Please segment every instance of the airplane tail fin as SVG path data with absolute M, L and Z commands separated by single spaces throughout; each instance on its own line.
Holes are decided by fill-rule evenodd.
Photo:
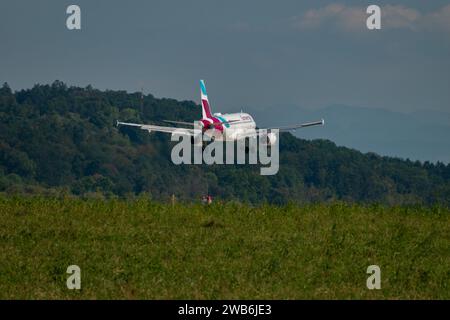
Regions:
M 202 113 L 202 119 L 210 119 L 212 116 L 212 114 L 208 98 L 207 94 L 204 80 L 200 80 L 201 97 Z

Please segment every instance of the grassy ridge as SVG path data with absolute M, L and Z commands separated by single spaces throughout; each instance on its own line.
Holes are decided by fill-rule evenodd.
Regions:
M 213 205 L 209 207 L 198 205 L 166 205 L 141 199 L 136 201 L 27 198 L 0 198 L 0 299 L 78 299 L 82 298 L 93 299 L 161 299 L 202 298 L 221 299 L 252 298 L 307 299 L 311 298 L 416 299 L 450 299 L 450 210 L 443 208 L 361 206 L 344 204 L 295 206 L 261 206 L 256 208 L 232 203 Z M 82 289 L 70 291 L 66 287 L 66 268 L 73 264 L 80 266 L 82 274 Z M 381 266 L 382 290 L 366 289 L 366 267 L 373 264 Z

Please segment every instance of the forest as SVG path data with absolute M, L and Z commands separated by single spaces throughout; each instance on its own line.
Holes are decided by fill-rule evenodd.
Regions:
M 383 156 L 373 153 L 365 153 L 339 146 L 328 140 L 302 140 L 286 132 L 280 135 L 280 170 L 274 176 L 261 176 L 259 165 L 175 165 L 170 160 L 171 146 L 170 135 L 158 133 L 149 134 L 136 128 L 116 127 L 115 120 L 161 124 L 164 119 L 190 121 L 198 119 L 201 114 L 200 106 L 194 102 L 155 97 L 151 94 L 131 93 L 125 91 L 97 90 L 91 86 L 83 87 L 68 86 L 59 80 L 49 84 L 36 84 L 33 88 L 14 91 L 5 83 L 0 89 L 0 193 L 7 195 L 40 195 L 54 197 L 64 196 L 107 199 L 144 197 L 160 201 L 168 201 L 174 196 L 177 200 L 186 202 L 199 201 L 202 195 L 210 194 L 217 200 L 254 204 L 268 203 L 272 204 L 334 202 L 339 201 L 355 203 L 445 205 L 450 205 L 450 164 L 422 162 Z

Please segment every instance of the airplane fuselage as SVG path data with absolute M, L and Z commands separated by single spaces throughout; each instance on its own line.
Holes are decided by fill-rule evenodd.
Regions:
M 216 139 L 225 140 L 229 141 L 232 140 L 237 140 L 246 132 L 251 131 L 256 129 L 256 124 L 254 120 L 250 114 L 241 112 L 239 113 L 234 113 L 226 114 L 216 113 L 209 118 L 200 120 L 201 121 L 206 134 L 212 136 Z

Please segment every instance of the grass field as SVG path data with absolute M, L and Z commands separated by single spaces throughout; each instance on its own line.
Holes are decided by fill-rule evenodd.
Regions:
M 132 201 L 28 198 L 0 198 L 0 299 L 306 299 L 450 299 L 450 209 L 440 208 L 363 206 L 338 204 L 275 207 L 271 206 L 252 207 L 231 203 L 208 206 L 196 205 L 166 205 L 141 199 Z M 368 290 L 366 286 L 366 268 L 374 264 L 381 267 L 381 290 Z M 68 290 L 66 286 L 67 267 L 74 264 L 81 268 L 81 290 Z

